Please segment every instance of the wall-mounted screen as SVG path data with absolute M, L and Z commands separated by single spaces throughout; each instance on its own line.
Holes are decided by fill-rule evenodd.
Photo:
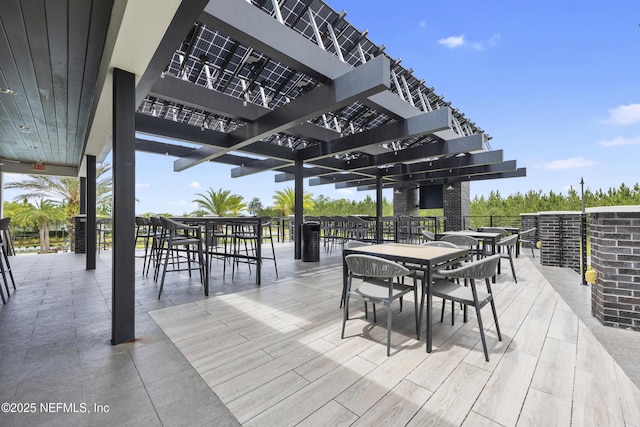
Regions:
M 424 185 L 419 187 L 419 209 L 439 209 L 443 208 L 443 185 Z

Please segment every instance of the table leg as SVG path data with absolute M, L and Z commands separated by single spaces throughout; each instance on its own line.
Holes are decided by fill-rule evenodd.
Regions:
M 427 298 L 426 317 L 427 330 L 426 333 L 426 349 L 427 353 L 431 353 L 432 349 L 432 317 L 431 312 L 432 304 L 431 279 L 430 268 L 427 270 L 425 275 L 427 279 L 426 282 L 426 300 Z
M 262 243 L 262 226 L 261 221 L 259 225 L 258 223 L 256 234 L 257 234 L 256 255 L 257 258 L 256 263 L 256 284 L 261 286 L 261 275 L 262 259 L 261 255 L 262 249 L 261 251 Z

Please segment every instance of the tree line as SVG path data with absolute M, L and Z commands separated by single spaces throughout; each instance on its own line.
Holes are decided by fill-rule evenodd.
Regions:
M 579 211 L 583 208 L 581 195 L 575 188 L 570 188 L 566 195 L 552 191 L 544 193 L 540 190 L 536 191 L 530 190 L 524 194 L 520 192 L 504 197 L 497 191 L 493 191 L 487 196 L 475 196 L 471 202 L 471 216 L 518 216 L 522 213 L 533 213 L 549 211 Z M 632 188 L 623 183 L 617 188 L 610 188 L 606 191 L 600 189 L 592 192 L 589 188 L 584 190 L 584 208 L 606 206 L 640 205 L 640 186 L 637 182 Z
M 68 230 L 72 230 L 73 222 L 79 211 L 79 183 L 77 178 L 31 175 L 24 181 L 9 184 L 5 187 L 23 191 L 14 202 L 4 202 L 4 217 L 12 217 L 12 228 L 35 229 L 39 231 L 41 252 L 49 252 L 49 229 L 52 222 L 65 222 Z M 530 190 L 524 194 L 520 192 L 504 197 L 497 191 L 493 191 L 487 196 L 475 196 L 470 203 L 471 217 L 517 217 L 521 214 L 560 210 L 581 211 L 583 199 L 585 207 L 632 205 L 640 205 L 640 186 L 637 182 L 632 188 L 623 183 L 619 187 L 593 191 L 587 188 L 583 198 L 575 188 L 570 188 L 566 194 Z M 193 201 L 198 208 L 192 212 L 184 212 L 185 216 L 202 216 L 206 215 L 225 216 L 249 215 L 278 217 L 294 215 L 295 191 L 289 187 L 274 193 L 271 205 L 265 207 L 259 199 L 254 197 L 248 204 L 241 196 L 222 189 L 198 193 Z M 303 210 L 305 216 L 365 215 L 376 216 L 376 201 L 368 194 L 364 200 L 332 199 L 323 195 L 316 196 L 304 191 Z M 98 216 L 111 216 L 111 189 L 110 164 L 103 164 L 97 171 L 98 183 L 97 188 Z M 382 203 L 384 216 L 393 216 L 393 203 L 385 198 Z M 420 210 L 420 216 L 440 216 L 444 213 L 440 210 Z M 147 216 L 159 213 L 148 213 Z

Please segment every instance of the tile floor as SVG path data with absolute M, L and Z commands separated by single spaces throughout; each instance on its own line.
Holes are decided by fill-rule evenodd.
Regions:
M 36 410 L 30 413 L 0 413 L 0 425 L 239 425 L 372 425 L 386 422 L 390 425 L 541 425 L 640 425 L 640 392 L 620 366 L 633 376 L 628 354 L 604 349 L 601 336 L 613 336 L 613 347 L 636 341 L 640 334 L 593 326 L 580 310 L 581 287 L 572 290 L 559 270 L 541 268 L 528 257 L 521 257 L 516 264 L 520 283 L 514 284 L 505 273 L 495 286 L 504 341 L 497 342 L 492 322 L 486 321 L 492 349 L 490 364 L 484 361 L 475 322 L 435 323 L 435 351 L 429 355 L 424 350 L 424 340 L 417 341 L 410 330 L 412 312 L 406 309 L 394 323 L 392 357 L 385 357 L 385 328 L 361 319 L 362 310 L 354 305 L 345 340 L 339 338 L 340 258 L 322 253 L 321 263 L 294 262 L 290 243 L 278 247 L 280 277 L 276 278 L 271 264 L 265 263 L 263 285 L 257 288 L 245 265 L 232 282 L 228 272 L 225 280 L 215 266 L 210 298 L 205 298 L 199 285 L 184 274 L 174 274 L 158 302 L 156 283 L 139 275 L 136 285 L 136 342 L 110 346 L 110 252 L 102 252 L 96 271 L 85 271 L 83 255 L 67 254 L 13 257 L 12 264 L 19 286 L 7 305 L 0 307 L 0 401 L 12 404 L 8 409 Z

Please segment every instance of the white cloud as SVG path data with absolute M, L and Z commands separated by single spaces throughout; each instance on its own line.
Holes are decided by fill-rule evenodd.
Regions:
M 600 146 L 609 147 L 640 144 L 640 137 L 630 138 L 623 137 L 619 136 L 611 140 L 603 140 L 598 142 Z
M 337 189 L 336 192 L 342 195 L 346 196 L 350 196 L 354 194 L 355 194 L 354 190 L 343 188 L 345 189 Z
M 197 189 L 201 189 L 202 187 L 200 183 L 196 181 L 193 181 L 193 182 L 189 184 L 189 187 Z
M 605 123 L 613 125 L 628 125 L 640 122 L 640 104 L 631 104 L 627 105 L 622 105 L 616 108 L 609 110 L 609 114 L 608 118 L 604 120 Z
M 541 167 L 545 169 L 552 170 L 562 170 L 587 167 L 593 165 L 597 163 L 596 161 L 587 159 L 583 157 L 573 157 L 571 158 L 551 161 L 544 164 Z
M 427 26 L 427 24 L 425 20 L 421 20 L 419 23 L 419 27 L 422 29 L 425 29 Z
M 438 40 L 438 43 L 444 45 L 449 48 L 455 48 L 461 46 L 465 44 L 464 35 L 459 35 L 461 36 L 450 36 L 450 37 Z
M 463 35 L 457 36 L 450 36 L 450 37 L 438 40 L 438 43 L 452 49 L 457 47 L 466 46 L 478 51 L 484 50 L 490 47 L 496 46 L 500 38 L 500 34 L 494 34 L 490 39 L 482 41 L 467 41 Z

